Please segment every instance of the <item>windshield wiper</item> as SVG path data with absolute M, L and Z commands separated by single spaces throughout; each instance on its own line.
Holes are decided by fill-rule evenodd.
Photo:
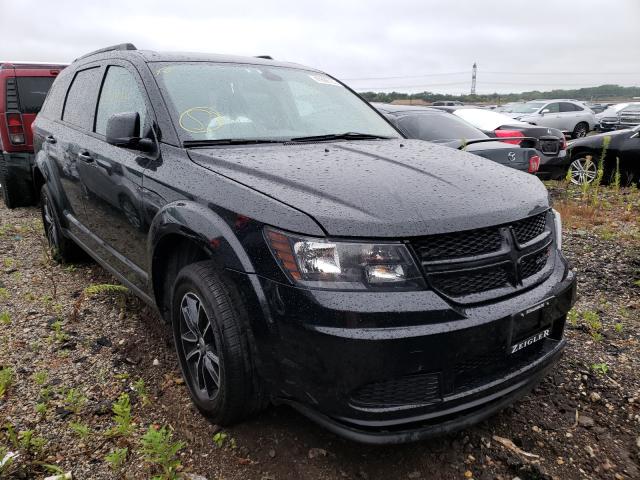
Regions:
M 192 147 L 201 147 L 221 145 L 245 145 L 269 143 L 282 143 L 287 140 L 259 139 L 226 138 L 228 139 L 219 139 L 197 140 L 187 140 L 183 141 L 183 147 L 187 148 Z
M 299 137 L 294 137 L 289 141 L 297 142 L 333 140 L 339 139 L 356 140 L 383 139 L 391 139 L 396 137 L 383 136 L 372 134 L 363 133 L 355 132 L 346 132 L 344 133 L 328 134 L 311 136 Z

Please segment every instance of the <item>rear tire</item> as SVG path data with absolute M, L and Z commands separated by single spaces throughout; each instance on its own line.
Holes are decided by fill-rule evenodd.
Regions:
M 588 134 L 589 130 L 589 125 L 585 122 L 579 122 L 575 127 L 572 133 L 572 138 L 577 139 L 575 138 L 580 138 L 584 137 Z
M 44 229 L 44 233 L 49 245 L 54 260 L 60 263 L 69 263 L 77 260 L 83 257 L 84 253 L 78 245 L 70 239 L 65 236 L 61 227 L 60 221 L 48 187 L 44 184 L 41 189 L 41 211 Z
M 570 177 L 571 183 L 578 185 L 590 184 L 597 178 L 598 168 L 596 164 L 591 158 L 579 157 L 572 161 L 569 167 Z
M 31 206 L 35 204 L 34 192 L 32 187 L 11 175 L 11 170 L 8 165 L 4 155 L 0 155 L 0 183 L 2 186 L 2 194 L 4 202 L 7 208 L 12 209 L 25 206 Z
M 176 350 L 181 369 L 192 400 L 199 410 L 216 424 L 227 425 L 242 420 L 265 406 L 261 384 L 251 358 L 250 344 L 247 331 L 248 325 L 244 306 L 232 289 L 232 283 L 223 281 L 223 277 L 213 261 L 203 261 L 185 266 L 178 274 L 173 287 L 171 316 Z

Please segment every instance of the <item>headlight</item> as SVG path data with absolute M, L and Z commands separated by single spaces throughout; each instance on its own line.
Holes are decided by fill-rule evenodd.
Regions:
M 294 283 L 312 288 L 358 290 L 370 289 L 375 290 L 399 289 L 404 290 L 420 290 L 425 288 L 424 280 L 418 267 L 404 244 L 379 242 L 374 243 L 337 241 L 321 238 L 304 237 L 266 228 L 265 235 L 274 256 L 285 273 Z
M 554 218 L 555 233 L 555 237 L 556 243 L 558 250 L 562 250 L 562 231 L 561 214 L 557 210 L 553 209 L 552 210 Z

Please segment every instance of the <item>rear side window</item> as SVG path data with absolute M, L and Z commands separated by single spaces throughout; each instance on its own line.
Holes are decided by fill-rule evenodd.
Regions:
M 548 113 L 557 113 L 560 111 L 559 108 L 559 103 L 550 103 L 543 108 L 543 111 L 547 111 L 548 109 Z
M 95 99 L 100 79 L 99 77 L 100 67 L 95 67 L 90 69 L 82 70 L 77 72 L 68 91 L 63 113 L 63 121 L 90 131 L 92 118 L 95 107 Z
M 560 112 L 572 112 L 582 110 L 581 108 L 574 104 L 567 102 L 561 102 L 560 105 Z
M 101 91 L 96 115 L 95 132 L 102 135 L 106 135 L 106 127 L 108 119 L 115 114 L 129 112 L 137 112 L 140 116 L 140 123 L 141 127 L 145 125 L 146 113 L 147 112 L 144 98 L 135 79 L 127 69 L 117 66 L 109 66 Z
M 47 94 L 54 80 L 54 77 L 16 77 L 17 95 L 20 111 L 23 113 L 37 114 L 41 109 Z

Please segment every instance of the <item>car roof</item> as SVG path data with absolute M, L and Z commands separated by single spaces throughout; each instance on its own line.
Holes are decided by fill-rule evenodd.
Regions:
M 69 65 L 68 63 L 58 63 L 44 62 L 22 61 L 8 61 L 0 60 L 0 69 L 6 69 L 10 68 L 21 69 L 36 69 L 59 68 L 63 68 Z
M 415 113 L 436 114 L 440 114 L 447 113 L 442 110 L 438 108 L 433 108 L 425 106 L 399 105 L 375 102 L 373 102 L 370 104 L 377 109 L 386 113 L 393 114 L 409 112 Z
M 86 54 L 76 59 L 74 63 L 84 63 L 92 61 L 108 59 L 125 59 L 141 61 L 145 63 L 158 62 L 205 62 L 261 65 L 270 66 L 299 68 L 312 71 L 319 72 L 319 70 L 291 62 L 281 62 L 264 55 L 258 56 L 244 56 L 195 52 L 169 52 L 149 50 L 138 50 L 133 44 L 125 43 L 97 50 Z

